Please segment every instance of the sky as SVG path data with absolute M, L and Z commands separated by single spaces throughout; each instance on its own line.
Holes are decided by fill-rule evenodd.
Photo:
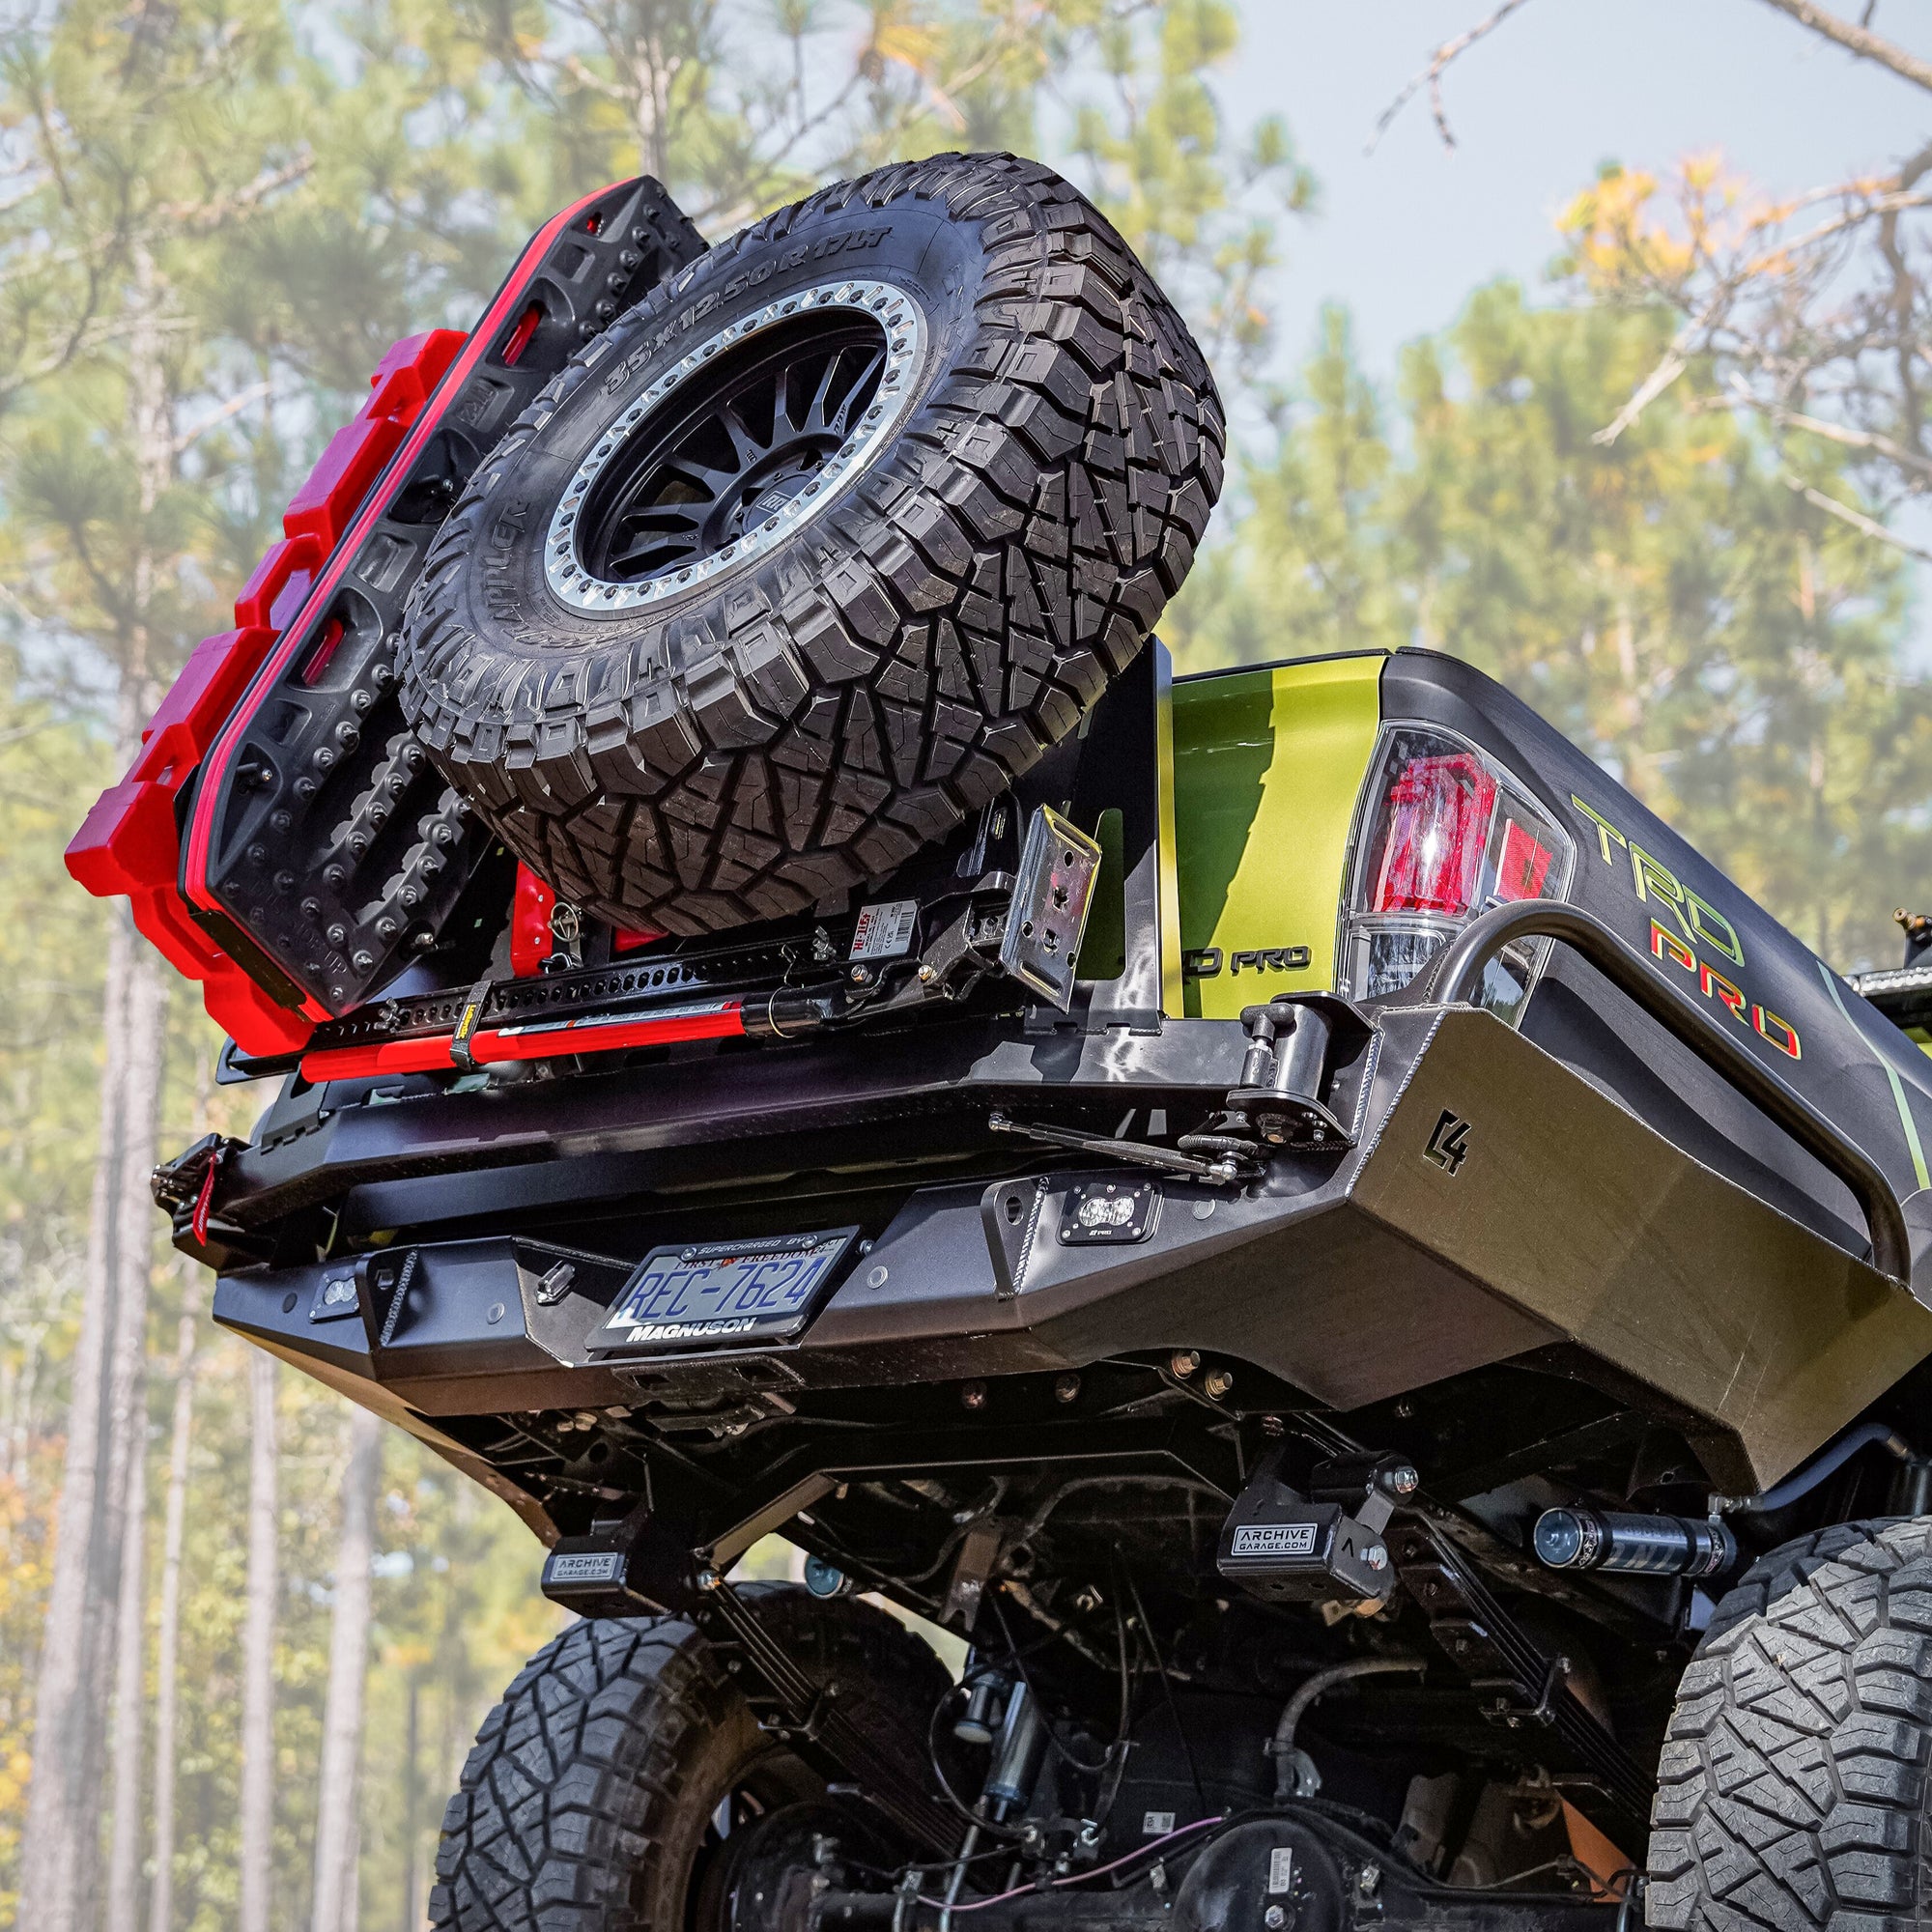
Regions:
M 1320 213 L 1288 228 L 1278 301 L 1280 373 L 1292 371 L 1312 345 L 1321 304 L 1337 299 L 1350 308 L 1363 359 L 1373 373 L 1392 374 L 1401 343 L 1448 324 L 1470 289 L 1503 271 L 1534 283 L 1557 249 L 1554 216 L 1608 157 L 1661 172 L 1683 155 L 1715 148 L 1771 192 L 1806 188 L 1916 150 L 1932 131 L 1932 99 L 1881 69 L 1834 50 L 1760 0 L 1532 0 L 1449 69 L 1443 92 L 1457 149 L 1444 150 L 1423 95 L 1412 100 L 1371 156 L 1363 153 L 1379 115 L 1437 45 L 1487 16 L 1495 0 L 1239 0 L 1245 32 L 1239 59 L 1216 78 L 1225 109 L 1236 124 L 1277 111 L 1321 185 Z M 1880 0 L 1871 26 L 1917 51 L 1932 54 L 1932 9 L 1921 0 Z

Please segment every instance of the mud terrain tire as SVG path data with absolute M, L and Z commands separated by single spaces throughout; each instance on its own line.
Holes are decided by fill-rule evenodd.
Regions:
M 896 166 L 823 190 L 725 241 L 614 321 L 554 380 L 477 471 L 436 539 L 405 615 L 397 657 L 405 711 L 440 766 L 521 858 L 567 898 L 621 925 L 694 933 L 799 913 L 881 878 L 994 796 L 1069 731 L 1137 650 L 1187 573 L 1220 488 L 1225 426 L 1210 374 L 1184 324 L 1104 216 L 1049 168 L 1009 156 L 954 155 Z M 731 450 L 698 420 L 708 384 L 750 383 L 753 357 L 805 356 L 795 332 L 833 315 L 851 340 L 872 327 L 894 361 L 818 439 L 747 401 Z M 709 455 L 659 455 L 702 433 Z
M 1928 1764 L 1932 1764 L 1932 1519 L 1835 1525 L 1761 1558 L 1722 1600 L 1684 1679 L 1662 1758 L 1649 1856 L 1646 1923 L 1699 1932 L 1829 1928 L 1829 1932 L 1887 1932 L 1932 1922 L 1932 1822 L 1928 1822 Z
M 720 1655 L 691 1624 L 670 1617 L 579 1622 L 551 1642 L 519 1674 L 480 1729 L 444 1817 L 429 1917 L 438 1932 L 717 1932 L 733 1920 L 706 1872 L 721 1847 L 710 1822 L 723 1802 L 767 1807 L 822 1799 L 824 1786 L 804 1762 L 761 1732 Z M 859 1601 L 819 1601 L 787 1586 L 743 1586 L 769 1630 L 817 1681 L 838 1680 L 840 1707 L 916 1787 L 928 1785 L 923 1727 L 948 1680 L 928 1646 L 883 1612 Z

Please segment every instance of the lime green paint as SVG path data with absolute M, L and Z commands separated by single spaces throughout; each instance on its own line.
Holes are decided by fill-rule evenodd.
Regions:
M 1152 641 L 1156 702 L 1157 873 L 1159 895 L 1159 949 L 1161 971 L 1161 1012 L 1178 1018 L 1184 1012 L 1181 960 L 1181 928 L 1178 895 L 1179 855 L 1175 746 L 1174 686 L 1171 655 L 1157 639 Z
M 1889 1061 L 1880 1054 L 1878 1058 L 1889 1081 L 1914 1168 L 1918 1189 L 1922 1191 L 1932 1186 L 1932 1178 L 1915 1120 L 1900 1076 Z M 1829 967 L 1819 960 L 1819 971 L 1829 993 L 1847 1025 L 1856 1035 L 1858 1030 L 1845 1007 L 1835 980 Z
M 1918 1182 L 1921 1191 L 1932 1186 L 1932 1173 L 1928 1173 L 1927 1161 L 1900 1075 L 1888 1059 L 1881 1063 L 1888 1078 L 1904 1131 Z
M 1174 758 L 1180 945 L 1189 953 L 1219 948 L 1225 963 L 1219 976 L 1185 981 L 1186 1013 L 1226 1018 L 1272 993 L 1329 988 L 1334 984 L 1334 939 L 1354 805 L 1378 737 L 1382 653 L 1305 661 L 1188 680 L 1174 687 Z M 1308 947 L 1311 964 L 1300 971 L 1235 974 L 1227 969 L 1236 951 Z
M 1194 950 L 1210 944 L 1260 811 L 1264 780 L 1274 755 L 1272 672 L 1263 669 L 1229 672 L 1180 683 L 1175 690 L 1175 775 L 1179 917 L 1181 947 Z M 1201 1012 L 1198 983 L 1185 983 L 1185 1013 L 1199 1017 Z

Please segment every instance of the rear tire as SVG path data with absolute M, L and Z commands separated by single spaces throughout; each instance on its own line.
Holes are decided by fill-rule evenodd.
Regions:
M 1928 1766 L 1932 1766 L 1932 1519 L 1835 1525 L 1761 1558 L 1722 1600 L 1684 1679 L 1662 1758 L 1649 1858 L 1646 1923 L 1696 1932 L 1894 1931 L 1932 1923 L 1932 1818 L 1928 1818 Z
M 1210 374 L 1184 324 L 1107 220 L 1050 168 L 1008 156 L 952 155 L 885 169 L 772 214 L 693 263 L 586 346 L 508 432 L 439 531 L 405 614 L 397 660 L 406 713 L 442 770 L 524 862 L 564 896 L 620 925 L 695 933 L 798 914 L 883 877 L 991 799 L 1068 733 L 1137 651 L 1188 571 L 1221 484 L 1224 421 Z
M 664 1617 L 577 1623 L 531 1659 L 481 1727 L 444 1818 L 429 1914 L 436 1932 L 730 1932 L 759 1921 L 751 1899 L 732 1907 L 729 1853 L 713 1821 L 728 1803 L 734 1827 L 746 1830 L 789 1806 L 838 1807 L 848 1847 L 888 1846 L 871 1806 L 827 1799 L 823 1782 L 806 1763 L 762 1732 L 723 1658 L 690 1623 Z M 840 1707 L 915 1787 L 928 1785 L 923 1722 L 947 1686 L 946 1674 L 927 1646 L 883 1612 L 859 1601 L 819 1601 L 792 1588 L 745 1586 L 765 1626 L 819 1683 L 838 1680 Z M 801 1811 L 805 1825 L 826 1823 Z

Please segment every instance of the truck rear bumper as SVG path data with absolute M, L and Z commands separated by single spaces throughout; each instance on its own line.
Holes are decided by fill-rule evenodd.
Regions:
M 811 1392 L 1080 1368 L 1102 1357 L 1187 1348 L 1252 1364 L 1314 1404 L 1349 1411 L 1499 1360 L 1567 1344 L 1589 1375 L 1680 1412 L 1716 1483 L 1744 1493 L 1775 1481 L 1932 1350 L 1932 1315 L 1865 1264 L 1685 1154 L 1587 1081 L 1487 1014 L 1461 1007 L 1387 1009 L 1353 1109 L 1360 1132 L 1346 1151 L 1278 1154 L 1263 1179 L 1232 1189 L 1167 1175 L 1136 1176 L 1153 1198 L 1134 1239 L 1066 1239 L 1080 1183 L 1125 1172 L 1070 1159 L 985 1179 L 984 1110 L 1102 1099 L 1122 1110 L 1207 1104 L 1237 1077 L 1241 1030 L 1222 1022 L 1171 1022 L 1160 1036 L 986 1037 L 977 1026 L 771 1056 L 750 1081 L 741 1061 L 702 1061 L 670 1080 L 570 1081 L 567 1135 L 544 1118 L 565 1112 L 544 1087 L 311 1113 L 306 1124 L 237 1161 L 235 1218 L 264 1220 L 298 1197 L 337 1199 L 345 1234 L 380 1243 L 345 1260 L 224 1274 L 215 1318 L 336 1382 L 430 1418 L 611 1406 L 679 1411 L 747 1399 L 794 1403 Z M 741 1238 L 745 1197 L 655 1222 L 651 1206 L 706 1178 L 707 1161 L 779 1179 L 802 1161 L 881 1173 L 958 1140 L 964 1123 L 983 1164 L 974 1178 L 901 1188 L 880 1233 L 794 1342 L 600 1365 L 585 1345 L 637 1256 L 661 1240 Z M 609 1233 L 612 1206 L 643 1198 L 621 1244 L 570 1237 L 577 1222 Z M 798 1227 L 827 1225 L 822 1187 L 797 1205 Z M 461 1220 L 469 1239 L 440 1239 L 439 1224 Z

